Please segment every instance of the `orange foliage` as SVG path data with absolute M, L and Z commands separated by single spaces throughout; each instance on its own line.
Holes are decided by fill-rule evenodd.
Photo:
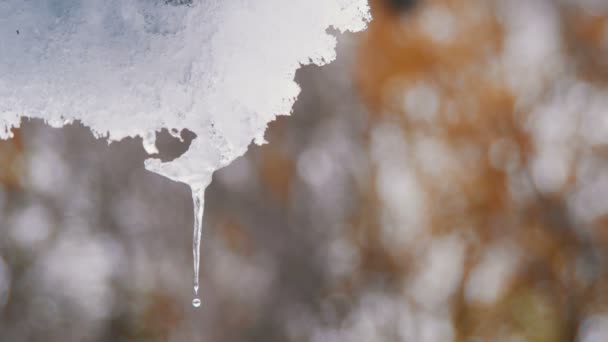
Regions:
M 563 341 L 575 339 L 579 318 L 585 310 L 585 298 L 594 297 L 591 291 L 605 282 L 581 283 L 575 275 L 577 258 L 591 248 L 589 242 L 578 235 L 576 224 L 568 215 L 566 205 L 567 191 L 552 195 L 542 194 L 533 188 L 533 181 L 528 177 L 533 197 L 530 201 L 517 198 L 510 191 L 510 172 L 496 165 L 496 159 L 513 163 L 516 172 L 528 174 L 534 150 L 530 135 L 524 124 L 530 114 L 516 106 L 516 98 L 507 85 L 504 73 L 495 63 L 502 51 L 505 38 L 491 1 L 468 0 L 464 1 L 436 0 L 423 1 L 407 13 L 396 14 L 385 5 L 386 1 L 371 1 L 374 17 L 361 45 L 357 72 L 358 88 L 372 113 L 374 122 L 386 121 L 397 123 L 403 130 L 405 138 L 412 144 L 421 135 L 442 141 L 463 165 L 443 173 L 440 180 L 429 175 L 413 160 L 419 180 L 429 197 L 430 230 L 437 235 L 458 231 L 474 235 L 479 245 L 469 246 L 465 266 L 465 281 L 485 245 L 499 240 L 512 241 L 525 251 L 526 256 L 506 296 L 492 306 L 482 306 L 465 301 L 463 288 L 453 300 L 452 313 L 460 342 L 477 335 L 482 340 L 495 340 L 501 333 L 498 328 L 514 331 L 532 341 Z M 605 80 L 608 69 L 606 55 L 599 51 L 608 23 L 607 18 L 563 10 L 564 34 L 569 53 L 574 55 L 581 76 L 593 81 Z M 420 83 L 428 85 L 439 95 L 440 103 L 433 121 L 412 117 L 403 102 L 406 92 Z M 408 250 L 396 256 L 386 252 L 376 239 L 364 254 L 369 266 L 407 275 L 411 262 Z M 439 41 L 423 29 L 422 22 L 428 7 L 442 5 L 450 11 L 457 33 L 443 41 Z M 604 245 L 608 235 L 607 220 L 603 218 L 596 226 L 598 242 Z M 473 162 L 463 159 L 461 151 L 470 147 L 479 152 L 481 157 Z M 361 224 L 368 237 L 378 233 L 378 222 L 369 222 Z M 449 200 L 455 196 L 465 199 L 466 206 L 451 209 Z M 496 143 L 508 142 L 507 147 L 496 151 Z M 370 206 L 379 207 L 376 197 L 370 196 Z M 540 307 L 546 307 L 546 311 L 534 312 Z M 377 260 L 384 260 L 381 267 L 377 265 Z M 521 315 L 530 315 L 522 320 Z

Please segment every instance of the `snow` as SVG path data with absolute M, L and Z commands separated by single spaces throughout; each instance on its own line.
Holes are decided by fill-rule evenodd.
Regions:
M 11 138 L 11 128 L 19 126 L 22 117 L 42 118 L 51 126 L 61 126 L 76 120 L 91 128 L 96 135 L 112 141 L 141 135 L 146 152 L 155 153 L 155 133 L 163 128 L 193 131 L 197 136 L 186 153 L 171 162 L 163 163 L 157 159 L 147 159 L 145 168 L 198 189 L 204 188 L 210 181 L 212 173 L 244 153 L 252 140 L 261 145 L 267 123 L 279 114 L 289 114 L 300 89 L 293 80 L 295 72 L 302 64 L 324 64 L 334 59 L 335 38 L 326 31 L 332 27 L 340 31 L 363 29 L 370 17 L 366 0 L 235 0 L 229 1 L 195 0 L 188 6 L 160 0 L 38 0 L 32 1 L 4 0 L 0 7 L 0 138 Z

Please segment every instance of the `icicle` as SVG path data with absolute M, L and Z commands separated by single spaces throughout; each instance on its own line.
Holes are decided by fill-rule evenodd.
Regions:
M 202 230 L 202 221 L 204 206 L 204 187 L 199 188 L 193 188 L 192 191 L 194 215 L 193 240 L 193 254 L 194 276 L 194 298 L 192 302 L 192 305 L 197 308 L 201 305 L 201 301 L 198 297 L 199 281 L 200 246 Z

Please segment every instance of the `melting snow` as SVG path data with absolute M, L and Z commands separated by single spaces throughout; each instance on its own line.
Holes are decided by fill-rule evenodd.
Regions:
M 164 163 L 157 159 L 148 159 L 145 164 L 147 169 L 191 186 L 193 190 L 197 226 L 194 233 L 195 275 L 197 271 L 204 190 L 211 180 L 212 173 L 243 154 L 252 140 L 261 145 L 266 126 L 277 114 L 289 114 L 300 89 L 294 81 L 295 71 L 303 64 L 324 64 L 334 59 L 336 39 L 326 32 L 331 27 L 340 31 L 363 29 L 370 16 L 366 0 L 120 0 L 2 0 L 0 6 L 0 138 L 11 138 L 11 128 L 19 126 L 22 117 L 41 118 L 56 128 L 78 119 L 98 136 L 112 141 L 140 135 L 147 153 L 156 153 L 155 133 L 165 128 L 172 132 L 187 128 L 197 134 L 188 151 L 173 161 Z

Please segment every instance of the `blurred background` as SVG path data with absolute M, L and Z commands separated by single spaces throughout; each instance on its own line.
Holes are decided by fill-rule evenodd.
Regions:
M 374 19 L 366 33 L 338 35 L 338 60 L 324 67 L 304 66 L 295 76 L 303 90 L 290 117 L 279 117 L 267 130 L 265 146 L 252 146 L 247 154 L 216 174 L 207 192 L 201 262 L 202 307 L 192 309 L 192 206 L 189 188 L 146 171 L 141 138 L 106 144 L 78 122 L 56 130 L 37 120 L 25 121 L 11 141 L 0 141 L 0 341 L 422 341 L 569 341 L 608 342 L 608 1 L 597 0 L 370 0 Z M 161 159 L 170 160 L 184 152 L 195 135 L 183 130 L 182 142 L 161 131 L 159 145 Z

